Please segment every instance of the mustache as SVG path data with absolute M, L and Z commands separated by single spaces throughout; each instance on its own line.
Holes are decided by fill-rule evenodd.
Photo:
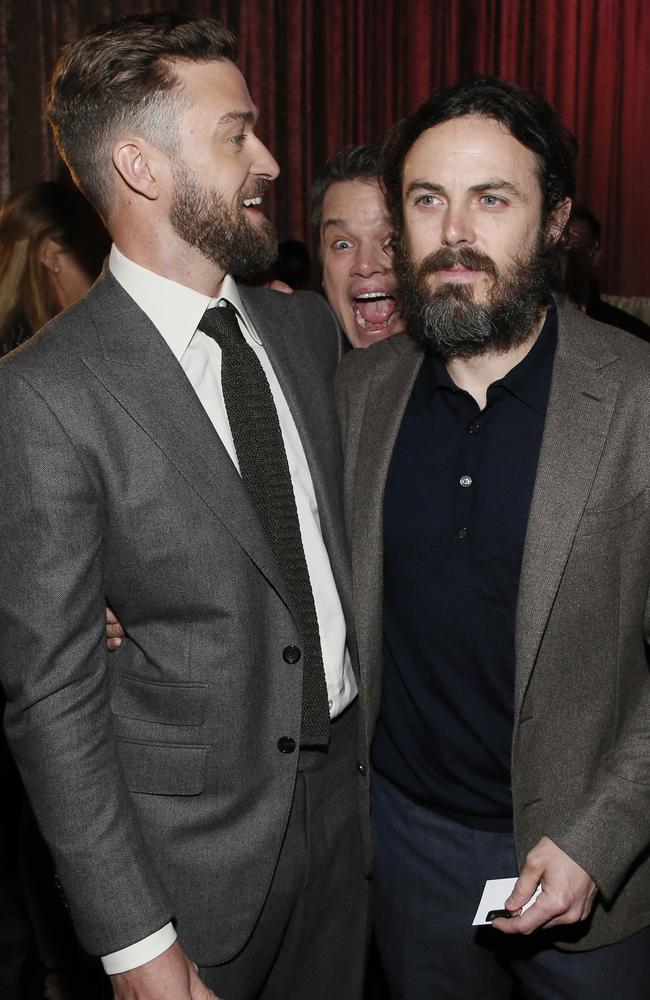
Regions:
M 443 270 L 451 270 L 457 265 L 469 270 L 483 271 L 495 279 L 498 278 L 498 268 L 492 259 L 469 247 L 462 248 L 458 251 L 454 251 L 447 247 L 443 247 L 424 258 L 417 269 L 421 277 Z
M 250 189 L 242 193 L 240 197 L 240 201 L 243 205 L 244 200 L 259 196 L 263 196 L 270 190 L 271 183 L 267 178 L 258 178 L 251 187 Z

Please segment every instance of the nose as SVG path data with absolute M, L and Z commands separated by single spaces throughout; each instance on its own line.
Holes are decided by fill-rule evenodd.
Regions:
M 391 250 L 385 245 L 370 244 L 361 242 L 358 246 L 352 262 L 351 274 L 368 277 L 374 274 L 385 274 L 391 271 L 393 267 Z
M 456 207 L 449 205 L 446 210 L 443 222 L 442 239 L 443 244 L 449 246 L 456 246 L 464 244 L 473 244 L 475 240 L 475 235 L 471 218 L 467 210 L 463 207 Z
M 280 172 L 280 168 L 277 162 L 261 139 L 255 136 L 253 141 L 257 144 L 254 153 L 254 161 L 251 167 L 251 173 L 272 180 L 276 179 Z

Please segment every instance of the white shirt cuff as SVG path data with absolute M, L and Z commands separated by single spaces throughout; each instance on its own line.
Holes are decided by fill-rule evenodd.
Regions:
M 104 969 L 107 975 L 113 975 L 131 970 L 147 963 L 160 955 L 170 947 L 175 942 L 177 935 L 172 923 L 168 923 L 158 931 L 135 943 L 101 958 Z

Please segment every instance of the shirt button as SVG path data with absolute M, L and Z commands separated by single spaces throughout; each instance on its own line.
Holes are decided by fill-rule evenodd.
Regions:
M 282 655 L 285 662 L 289 664 L 295 664 L 301 659 L 301 650 L 297 647 L 293 645 L 288 645 L 283 651 Z
M 474 423 L 469 426 L 468 431 L 470 435 L 474 435 L 478 433 L 480 429 L 480 425 L 478 423 Z
M 470 533 L 468 528 L 464 527 L 460 527 L 457 531 L 457 537 L 460 541 L 464 541 L 468 538 Z
M 286 736 L 279 739 L 277 745 L 280 752 L 284 754 L 289 754 L 295 752 L 296 744 L 294 739 Z
M 459 480 L 461 487 L 468 487 L 472 485 L 472 478 L 468 475 L 463 475 Z

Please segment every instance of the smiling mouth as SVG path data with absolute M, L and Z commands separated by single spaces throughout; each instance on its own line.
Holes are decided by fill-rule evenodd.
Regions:
M 373 330 L 377 331 L 385 329 L 398 318 L 399 314 L 395 297 L 389 293 L 380 291 L 361 293 L 353 297 L 353 315 L 360 329 L 367 331 Z
M 254 196 L 256 197 L 246 198 L 242 201 L 245 208 L 254 208 L 259 207 L 262 203 L 262 196 Z

